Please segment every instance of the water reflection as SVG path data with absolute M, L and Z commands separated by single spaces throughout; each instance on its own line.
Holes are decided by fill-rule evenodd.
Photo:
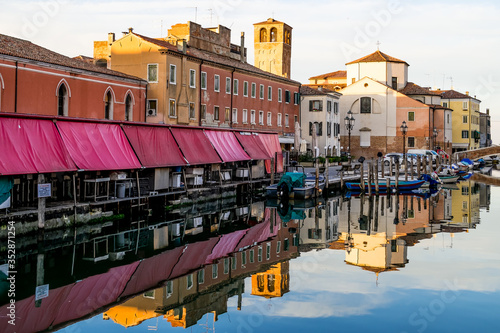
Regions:
M 125 327 L 137 326 L 149 319 L 163 318 L 173 327 L 187 328 L 197 324 L 204 315 L 211 313 L 214 321 L 228 310 L 228 299 L 237 297 L 237 309 L 241 311 L 246 289 L 253 295 L 269 299 L 282 297 L 290 291 L 294 276 L 290 274 L 290 261 L 307 252 L 332 250 L 345 252 L 345 263 L 375 273 L 401 270 L 409 264 L 408 249 L 423 240 L 444 232 L 453 234 L 475 228 L 479 222 L 479 208 L 490 209 L 490 187 L 466 180 L 454 189 L 442 188 L 439 192 L 384 196 L 339 196 L 317 201 L 291 202 L 286 205 L 270 201 L 262 201 L 239 203 L 233 198 L 198 205 L 182 206 L 158 213 L 154 211 L 127 219 L 122 217 L 79 228 L 46 233 L 38 243 L 31 237 L 19 239 L 18 278 L 17 316 L 24 319 L 14 328 L 17 333 L 56 329 L 98 315 L 103 319 Z M 49 297 L 35 302 L 34 289 L 39 284 L 50 284 Z M 154 321 L 148 321 L 149 328 L 155 329 Z M 0 315 L 4 318 L 6 311 L 3 306 Z

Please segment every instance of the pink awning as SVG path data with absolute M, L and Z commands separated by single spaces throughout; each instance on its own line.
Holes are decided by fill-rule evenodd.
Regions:
M 212 253 L 205 259 L 205 264 L 210 264 L 218 259 L 228 256 L 231 253 L 237 251 L 237 246 L 240 241 L 244 236 L 247 230 L 240 230 L 231 233 L 222 235 L 222 236 L 212 251 Z
M 0 174 L 5 175 L 44 173 L 72 171 L 76 170 L 76 167 L 72 160 L 61 139 L 54 124 L 51 120 L 30 119 L 20 118 L 0 118 Z
M 259 138 L 255 134 L 247 133 L 238 133 L 237 131 L 236 136 L 239 141 L 252 160 L 266 160 L 272 158 L 263 147 L 261 142 Z
M 277 169 L 275 170 L 279 173 L 283 173 L 283 156 L 278 136 L 277 134 L 261 134 L 257 135 L 261 141 L 263 146 L 271 156 L 271 157 L 275 158 L 277 152 L 277 159 L 276 163 Z M 271 161 L 266 161 L 266 170 L 269 174 L 271 171 Z
M 221 158 L 225 162 L 245 161 L 250 159 L 249 155 L 245 152 L 236 138 L 233 132 L 225 131 L 209 130 L 205 130 L 206 135 L 214 147 Z
M 142 165 L 149 168 L 176 166 L 182 166 L 187 164 L 169 129 L 165 127 L 124 125 L 123 129 L 139 159 Z
M 178 145 L 186 159 L 190 165 L 208 164 L 221 163 L 221 161 L 209 140 L 204 134 L 202 129 L 175 128 L 171 128 L 172 133 Z
M 135 169 L 142 168 L 125 135 L 119 126 L 115 124 L 79 122 L 60 121 L 56 124 L 60 131 L 63 141 L 76 165 L 80 169 L 92 171 L 101 170 L 112 170 Z

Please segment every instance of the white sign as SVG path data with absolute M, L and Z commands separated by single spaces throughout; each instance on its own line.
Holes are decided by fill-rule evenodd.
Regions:
M 42 300 L 40 299 L 47 298 L 49 295 L 49 284 L 47 284 L 45 285 L 37 286 L 36 289 L 35 301 Z
M 48 183 L 44 184 L 38 184 L 38 198 L 49 197 L 51 197 L 51 183 Z

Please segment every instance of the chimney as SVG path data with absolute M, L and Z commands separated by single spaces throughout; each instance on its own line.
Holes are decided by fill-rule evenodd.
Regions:
M 181 40 L 177 40 L 177 47 L 178 51 L 183 52 L 181 53 L 186 54 L 187 45 L 187 41 L 184 39 L 179 39 Z
M 111 45 L 114 41 L 115 43 L 115 33 L 108 33 L 108 44 Z
M 486 109 L 486 114 L 489 115 L 489 108 Z
M 133 33 L 133 28 L 131 27 L 129 27 L 128 32 L 129 30 L 129 34 Z
M 468 97 L 469 95 L 469 91 L 466 91 L 465 93 Z
M 245 57 L 244 40 L 244 32 L 241 32 L 241 37 L 240 54 L 240 60 L 241 62 L 245 62 L 246 61 Z

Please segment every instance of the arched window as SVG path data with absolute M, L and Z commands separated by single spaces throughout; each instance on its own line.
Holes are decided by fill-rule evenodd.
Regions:
M 132 108 L 132 98 L 130 94 L 127 94 L 125 102 L 125 121 L 131 121 L 133 120 L 132 113 L 133 109 Z
M 58 116 L 68 116 L 68 90 L 65 83 L 61 83 L 57 92 L 58 106 Z
M 105 113 L 104 118 L 107 119 L 112 119 L 113 113 L 113 98 L 110 90 L 108 90 L 105 96 L 104 102 L 105 110 L 104 109 Z
M 291 43 L 291 35 L 290 31 L 286 31 L 285 34 L 285 43 L 290 45 Z
M 270 42 L 276 42 L 277 40 L 277 30 L 274 26 L 272 29 L 271 27 L 270 34 Z
M 267 29 L 263 28 L 260 31 L 260 42 L 267 42 Z

